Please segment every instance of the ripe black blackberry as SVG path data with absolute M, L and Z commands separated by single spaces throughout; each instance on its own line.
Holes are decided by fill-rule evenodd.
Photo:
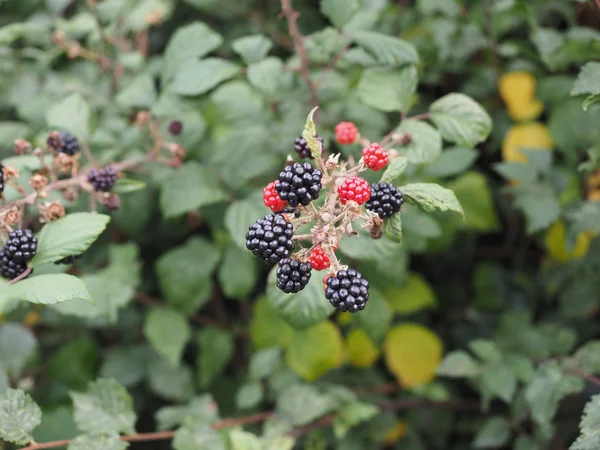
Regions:
M 378 214 L 381 219 L 388 218 L 399 211 L 404 201 L 403 195 L 396 187 L 389 183 L 381 182 L 379 183 L 371 184 L 371 197 L 366 203 L 366 207 L 368 210 Z
M 88 182 L 93 186 L 95 191 L 107 192 L 111 190 L 115 183 L 117 178 L 117 174 L 113 167 L 109 165 L 101 169 L 92 169 L 88 174 Z
M 275 184 L 275 187 L 281 199 L 287 201 L 290 207 L 296 207 L 300 204 L 306 206 L 312 201 L 318 198 L 321 188 L 322 172 L 318 169 L 313 168 L 309 163 L 299 164 L 301 163 L 295 163 L 284 168 Z
M 296 293 L 302 290 L 308 283 L 311 277 L 311 273 L 312 267 L 310 262 L 302 263 L 294 259 L 286 258 L 279 262 L 279 266 L 276 273 L 277 275 L 277 287 L 285 293 Z
M 301 136 L 295 139 L 295 150 L 298 154 L 300 158 L 308 158 L 313 159 L 311 155 L 311 151 L 306 140 Z M 316 138 L 323 144 L 323 138 L 319 136 Z
M 62 265 L 60 264 L 67 265 L 71 265 L 82 256 L 80 255 L 70 255 L 72 256 L 68 256 L 60 260 L 55 262 L 55 265 Z
M 353 313 L 363 310 L 368 299 L 369 295 L 369 283 L 359 272 L 353 269 L 339 270 L 335 275 L 327 278 L 326 282 L 325 293 L 326 298 L 330 301 L 331 305 L 342 311 L 347 311 Z
M 17 262 L 8 256 L 4 250 L 0 250 L 0 276 L 6 279 L 11 280 L 17 277 L 23 273 L 27 268 L 27 264 L 22 262 Z
M 60 146 L 59 152 L 64 153 L 70 156 L 73 156 L 80 151 L 80 145 L 76 137 L 71 134 L 67 132 L 60 132 L 61 144 L 61 148 Z
M 2 194 L 4 190 L 5 184 L 4 172 L 3 171 L 4 166 L 1 163 L 0 166 L 0 194 Z
M 18 229 L 9 233 L 4 249 L 5 255 L 11 260 L 18 263 L 26 263 L 34 257 L 37 251 L 37 239 L 29 229 Z
M 276 263 L 289 256 L 295 245 L 292 239 L 293 235 L 293 226 L 280 214 L 269 214 L 251 225 L 246 235 L 246 247 L 256 256 L 269 263 Z

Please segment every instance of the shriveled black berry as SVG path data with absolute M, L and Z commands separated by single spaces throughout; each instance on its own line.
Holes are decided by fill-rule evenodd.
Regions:
M 17 229 L 9 233 L 4 249 L 5 255 L 11 260 L 18 263 L 26 263 L 34 257 L 37 251 L 37 239 L 30 230 Z
M 3 169 L 4 165 L 0 164 L 0 194 L 2 194 L 4 190 L 5 186 L 5 179 Z
M 302 290 L 308 283 L 311 277 L 311 273 L 312 267 L 310 262 L 302 263 L 294 259 L 286 258 L 279 262 L 276 274 L 277 276 L 277 287 L 285 293 L 296 293 Z
M 404 201 L 403 195 L 396 187 L 389 183 L 381 182 L 379 183 L 371 184 L 371 197 L 366 203 L 366 207 L 368 210 L 378 214 L 381 219 L 388 218 L 399 211 Z
M 17 277 L 27 270 L 27 263 L 21 262 L 17 262 L 8 256 L 4 250 L 0 250 L 0 276 L 6 279 L 11 280 Z
M 61 142 L 61 146 L 59 151 L 68 155 L 73 156 L 80 151 L 80 145 L 76 137 L 71 134 L 67 132 L 60 132 Z
M 311 155 L 311 151 L 306 140 L 301 136 L 295 139 L 295 150 L 298 154 L 300 158 L 308 158 L 313 159 Z M 317 139 L 323 144 L 323 138 L 317 135 Z
M 295 245 L 292 239 L 293 235 L 293 226 L 280 214 L 269 214 L 251 225 L 246 235 L 246 247 L 256 256 L 269 263 L 276 263 L 289 256 Z
M 60 260 L 55 262 L 55 265 L 71 265 L 82 256 L 80 255 L 70 255 L 72 256 L 68 256 Z
M 280 174 L 278 179 L 275 183 L 275 187 L 281 199 L 288 202 L 289 206 L 296 207 L 300 204 L 306 206 L 312 201 L 318 198 L 321 188 L 322 172 L 318 169 L 313 168 L 309 163 L 294 163 L 293 165 L 285 167 Z
M 179 136 L 183 130 L 183 123 L 179 120 L 172 120 L 169 124 L 168 129 L 170 134 L 174 136 Z
M 353 313 L 360 311 L 364 309 L 369 296 L 369 283 L 359 272 L 354 269 L 340 270 L 333 276 L 326 279 L 325 297 L 330 301 L 331 305 L 342 311 L 347 311 Z
M 88 182 L 93 186 L 95 191 L 107 192 L 111 190 L 115 183 L 117 178 L 117 174 L 113 167 L 109 165 L 101 169 L 92 169 L 88 174 Z

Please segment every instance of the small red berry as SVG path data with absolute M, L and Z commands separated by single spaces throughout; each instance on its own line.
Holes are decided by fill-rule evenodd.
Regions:
M 273 212 L 278 212 L 282 210 L 286 207 L 287 203 L 279 197 L 279 195 L 275 187 L 275 182 L 270 182 L 263 190 L 263 199 L 265 206 L 269 207 Z
M 320 271 L 326 269 L 330 267 L 330 262 L 329 258 L 325 252 L 322 247 L 315 247 L 310 254 L 310 261 L 312 266 L 314 270 Z
M 364 162 L 367 167 L 375 171 L 379 171 L 388 164 L 389 158 L 387 152 L 377 143 L 373 143 L 368 147 L 363 149 L 362 153 Z
M 358 129 L 353 122 L 341 122 L 336 125 L 335 130 L 336 140 L 341 144 L 351 144 L 355 142 L 358 135 Z
M 365 180 L 361 178 L 352 176 L 348 178 L 338 187 L 337 191 L 342 204 L 346 204 L 348 200 L 352 200 L 360 205 L 369 200 L 371 195 L 371 191 L 369 183 Z
M 183 130 L 183 123 L 179 120 L 172 120 L 169 124 L 168 130 L 171 135 L 176 136 L 180 135 Z

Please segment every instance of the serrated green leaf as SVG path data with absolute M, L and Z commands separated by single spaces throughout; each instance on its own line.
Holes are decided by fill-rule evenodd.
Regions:
M 355 402 L 343 408 L 341 412 L 335 417 L 333 424 L 334 433 L 337 439 L 341 439 L 347 435 L 347 434 L 352 428 L 361 423 L 367 421 L 373 417 L 379 412 L 379 408 L 371 404 L 360 402 Z
M 359 7 L 359 3 L 358 0 L 323 0 L 320 5 L 321 12 L 330 19 L 333 24 L 338 28 L 342 28 L 352 17 L 357 11 Z
M 129 442 L 121 441 L 118 434 L 112 433 L 114 434 L 89 434 L 78 436 L 69 443 L 67 450 L 124 450 L 129 446 Z
M 127 108 L 133 108 L 148 109 L 152 107 L 155 102 L 157 97 L 154 79 L 148 74 L 142 74 L 135 78 L 132 82 L 121 89 L 115 98 L 116 103 L 121 106 Z
M 218 275 L 219 283 L 224 293 L 227 297 L 239 299 L 243 301 L 244 297 L 249 296 L 254 288 L 258 280 L 258 267 L 259 261 L 255 258 L 253 254 L 246 249 L 241 249 L 237 246 L 231 245 L 225 251 L 222 262 L 219 268 Z
M 367 335 L 375 344 L 380 345 L 383 341 L 393 319 L 393 311 L 385 299 L 380 291 L 372 287 L 370 290 L 370 294 L 368 302 L 368 306 L 361 313 L 356 315 L 356 320 L 361 328 L 365 331 Z
M 277 412 L 290 421 L 296 426 L 303 426 L 315 420 L 329 412 L 335 407 L 335 403 L 328 397 L 318 392 L 315 387 L 305 384 L 295 384 L 282 391 L 277 399 Z
M 269 96 L 273 98 L 278 91 L 283 67 L 283 63 L 280 58 L 272 57 L 268 57 L 260 61 L 249 65 L 247 69 L 247 73 L 248 79 L 252 85 Z
M 555 413 L 561 396 L 559 391 L 561 379 L 561 372 L 555 368 L 544 369 L 542 368 L 533 380 L 527 387 L 525 391 L 525 397 L 531 409 L 531 414 L 534 420 L 538 423 L 547 423 L 552 419 Z
M 243 409 L 248 409 L 256 407 L 260 403 L 262 399 L 264 394 L 264 390 L 263 385 L 259 382 L 248 382 L 241 386 L 236 395 L 236 404 L 238 408 Z
M 482 428 L 478 432 L 473 443 L 474 448 L 499 448 L 506 444 L 510 438 L 511 434 L 510 425 L 507 419 L 503 417 L 496 416 L 487 419 Z
M 494 230 L 498 228 L 499 222 L 492 196 L 486 177 L 478 172 L 471 171 L 466 173 L 447 185 L 450 190 L 453 191 L 461 206 L 464 212 L 464 220 L 461 226 L 484 232 Z
M 240 71 L 239 67 L 235 64 L 223 59 L 215 58 L 207 58 L 202 60 L 191 59 L 183 63 L 181 69 L 176 73 L 173 81 L 170 87 L 171 91 L 177 94 L 187 96 L 193 96 L 208 92 L 223 82 L 237 75 Z
M 92 434 L 101 433 L 133 433 L 136 415 L 133 409 L 133 400 L 125 388 L 114 379 L 100 379 L 90 383 L 86 393 L 70 392 L 75 410 L 74 415 L 76 424 L 81 431 Z
M 78 92 L 70 95 L 63 100 L 53 106 L 46 114 L 46 121 L 49 127 L 56 128 L 60 131 L 69 131 L 78 138 L 87 141 L 90 135 L 89 125 L 90 121 L 90 107 L 88 102 Z
M 261 442 L 259 438 L 255 435 L 251 433 L 239 430 L 231 430 L 229 433 L 229 438 L 231 445 L 231 450 L 262 450 Z
M 249 364 L 249 375 L 252 380 L 259 380 L 268 377 L 281 362 L 281 350 L 278 348 L 270 348 L 268 349 L 261 350 L 253 354 Z
M 480 368 L 479 364 L 467 353 L 461 350 L 457 350 L 450 353 L 445 356 L 437 370 L 438 375 L 456 378 L 469 378 L 478 375 Z
M 119 194 L 124 194 L 138 191 L 146 187 L 146 183 L 138 180 L 121 178 L 116 180 L 116 182 L 111 191 L 111 192 Z
M 469 148 L 473 147 L 477 144 L 486 140 L 490 133 L 492 128 L 492 122 L 490 117 L 483 107 L 466 95 L 457 93 L 452 93 L 445 96 L 431 104 L 429 110 L 431 119 L 437 126 L 443 138 L 458 145 Z
M 403 156 L 398 156 L 398 157 L 391 159 L 388 166 L 381 176 L 380 182 L 385 182 L 390 183 L 396 179 L 403 174 L 408 164 L 408 159 Z
M 226 367 L 233 355 L 234 345 L 232 335 L 225 331 L 214 327 L 204 327 L 200 332 L 198 336 L 198 340 L 201 350 L 198 355 L 197 365 L 198 373 L 198 380 L 201 387 L 207 387 Z
M 581 95 L 585 94 L 590 95 L 595 95 L 600 94 L 600 63 L 592 61 L 585 64 L 581 69 L 570 93 L 571 96 Z
M 430 163 L 436 160 L 442 151 L 442 140 L 439 132 L 426 122 L 410 119 L 402 121 L 400 125 L 395 131 L 399 134 L 408 134 L 410 137 L 410 142 L 402 147 L 399 151 L 408 157 L 408 161 L 414 164 Z
M 15 376 L 19 376 L 20 372 L 23 368 L 28 359 L 32 356 L 37 344 L 35 337 L 29 330 L 19 324 L 11 323 L 6 323 L 0 326 L 0 366 L 4 369 L 9 371 Z
M 92 303 L 94 303 L 85 285 L 82 280 L 74 276 L 65 274 L 50 274 L 46 275 L 40 275 L 19 281 L 19 282 L 8 286 L 4 291 L 0 292 L 0 304 L 7 302 L 26 301 L 39 304 L 54 304 L 74 300 L 83 300 Z
M 554 193 L 549 186 L 541 186 L 535 185 L 530 187 L 522 186 L 518 186 L 513 190 L 516 194 L 514 205 L 524 213 L 526 220 L 526 229 L 529 234 L 535 233 L 548 227 L 558 219 L 561 211 L 560 204 Z
M 201 423 L 205 425 L 211 424 L 219 420 L 219 416 L 215 401 L 210 394 L 205 394 L 193 398 L 186 406 L 166 406 L 159 409 L 155 415 L 159 430 L 167 430 L 191 421 L 197 423 Z
M 390 112 L 394 111 L 407 112 L 413 104 L 418 80 L 416 66 L 410 65 L 401 69 L 396 69 L 384 67 L 375 67 L 366 69 L 363 73 L 357 88 L 357 94 L 361 101 L 366 105 L 381 111 Z
M 184 349 L 191 336 L 191 329 L 185 315 L 177 311 L 164 308 L 153 308 L 146 317 L 144 328 L 144 334 L 156 352 L 164 358 L 173 366 L 178 366 Z
M 517 385 L 517 380 L 516 376 L 509 368 L 502 364 L 498 363 L 491 363 L 484 366 L 478 380 L 481 384 L 483 393 L 490 398 L 497 397 L 508 403 L 512 401 L 516 391 Z
M 151 361 L 148 367 L 149 374 L 148 379 L 149 385 L 152 391 L 159 396 L 172 401 L 183 402 L 193 396 L 195 391 L 194 374 L 191 367 L 183 363 L 176 367 L 170 364 L 163 358 L 154 357 Z
M 412 183 L 399 188 L 408 202 L 428 212 L 435 211 L 452 211 L 457 212 L 464 216 L 463 210 L 453 191 L 432 183 Z
M 178 429 L 174 437 L 173 446 L 174 450 L 227 450 L 226 442 L 223 436 L 217 431 L 201 423 L 197 424 L 192 421 Z
M 34 439 L 31 435 L 32 431 L 41 423 L 42 413 L 38 405 L 34 402 L 30 396 L 20 389 L 9 389 L 0 396 L 0 438 L 19 445 L 24 445 L 29 443 Z
M 597 104 L 600 103 L 600 94 L 594 94 L 596 95 L 591 95 L 584 99 L 582 103 L 582 109 L 587 112 L 592 106 Z
M 384 233 L 391 241 L 400 243 L 402 240 L 403 235 L 402 228 L 402 218 L 400 213 L 394 214 L 384 222 Z
M 321 158 L 322 149 L 320 141 L 317 139 L 317 135 L 316 128 L 314 120 L 314 115 L 318 107 L 314 107 L 310 112 L 307 117 L 306 121 L 305 126 L 302 132 L 302 136 L 306 141 L 311 151 L 311 156 L 314 158 Z
M 436 177 L 450 177 L 461 173 L 470 168 L 477 158 L 478 154 L 474 149 L 463 148 L 459 147 L 455 147 L 444 150 L 440 155 L 439 158 L 430 165 L 426 167 L 425 172 L 428 175 Z
M 237 39 L 232 42 L 232 49 L 243 58 L 246 64 L 251 64 L 256 63 L 264 59 L 271 49 L 273 45 L 272 40 L 260 34 L 246 36 Z
M 105 229 L 110 221 L 110 216 L 102 214 L 80 212 L 70 214 L 60 219 L 49 223 L 44 226 L 38 236 L 38 248 L 37 253 L 31 264 L 33 268 L 44 264 L 55 262 L 67 256 L 76 256 L 84 253 Z
M 401 39 L 376 32 L 359 30 L 351 34 L 355 42 L 368 52 L 380 63 L 395 66 L 400 66 L 408 64 L 417 64 L 420 60 L 417 52 L 413 45 Z
M 293 328 L 272 308 L 266 297 L 260 297 L 254 305 L 252 319 L 250 325 L 250 335 L 253 345 L 258 348 L 267 348 L 275 346 L 280 346 L 284 348 L 289 344 L 294 332 Z

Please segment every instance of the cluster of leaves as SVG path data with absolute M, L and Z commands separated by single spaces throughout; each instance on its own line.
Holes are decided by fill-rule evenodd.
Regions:
M 40 1 L 0 2 L 0 162 L 20 170 L 20 177 L 6 187 L 0 209 L 33 190 L 26 181 L 41 166 L 38 156 L 10 154 L 17 138 L 43 148 L 49 130 L 71 131 L 88 149 L 97 164 L 144 159 L 157 141 L 134 119 L 147 112 L 161 124 L 158 133 L 168 136 L 170 120 L 181 120 L 184 131 L 174 139 L 188 155 L 179 168 L 149 157 L 120 186 L 122 209 L 109 215 L 89 212 L 85 196 L 66 203 L 67 216 L 39 228 L 34 207 L 25 208 L 39 240 L 33 275 L 12 285 L 0 280 L 0 438 L 34 450 L 38 442 L 69 440 L 68 449 L 122 449 L 145 440 L 160 440 L 157 448 L 193 449 L 442 448 L 598 448 L 598 378 L 600 370 L 597 315 L 600 263 L 599 127 L 600 69 L 600 40 L 595 2 L 552 0 L 430 0 L 400 1 L 341 0 L 264 2 L 249 0 Z M 338 121 L 353 121 L 369 141 L 410 135 L 394 144 L 397 154 L 381 178 L 402 187 L 407 203 L 383 238 L 372 242 L 366 235 L 341 240 L 338 252 L 371 281 L 368 308 L 354 316 L 334 312 L 324 297 L 322 281 L 316 275 L 299 295 L 287 295 L 276 288 L 274 274 L 244 249 L 247 226 L 267 213 L 261 189 L 277 176 L 304 125 L 308 111 L 317 105 L 316 126 L 328 152 L 359 160 L 361 145 L 338 146 L 333 131 Z M 84 254 L 72 268 L 51 264 L 66 256 Z M 579 436 L 573 420 L 586 405 Z M 63 201 L 59 191 L 51 191 L 49 201 Z

